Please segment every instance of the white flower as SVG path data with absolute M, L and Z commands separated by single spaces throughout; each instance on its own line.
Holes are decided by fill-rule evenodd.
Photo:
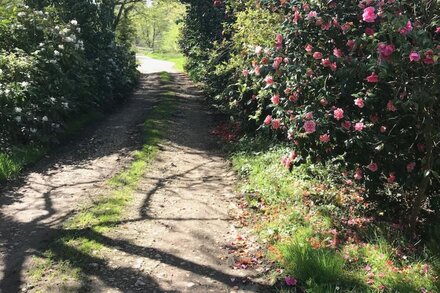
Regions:
M 22 112 L 22 108 L 18 107 L 15 107 L 15 112 L 17 113 L 21 113 Z
M 39 47 L 42 47 L 46 44 L 43 43 L 39 43 Z
M 42 119 L 42 121 L 47 122 L 48 121 L 48 117 L 46 116 L 45 115 Z
M 59 56 L 60 54 L 60 52 L 56 50 L 54 50 L 54 54 L 55 56 Z
M 55 103 L 54 102 L 57 100 L 53 97 L 50 97 L 51 102 Z
M 19 17 L 23 17 L 26 16 L 26 13 L 24 12 L 20 12 L 16 15 Z
M 58 45 L 58 47 L 61 51 L 62 50 L 64 49 L 64 45 Z
M 29 82 L 23 81 L 25 82 L 21 82 L 21 86 L 25 88 L 29 86 L 31 84 Z
M 20 123 L 22 119 L 21 120 L 21 116 L 16 116 L 15 119 L 18 123 Z
M 72 43 L 74 41 L 71 37 L 67 37 L 63 39 L 65 40 L 64 41 L 68 43 Z
M 78 25 L 78 22 L 74 19 L 75 20 L 71 20 L 70 23 L 70 24 L 74 26 Z

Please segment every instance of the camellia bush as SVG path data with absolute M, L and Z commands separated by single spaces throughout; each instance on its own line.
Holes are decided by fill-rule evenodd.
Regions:
M 247 51 L 248 67 L 242 68 L 238 83 L 243 89 L 235 102 L 244 105 L 242 111 L 252 111 L 246 116 L 260 122 L 262 126 L 291 142 L 292 152 L 281 160 L 289 168 L 306 161 L 318 162 L 342 166 L 346 184 L 364 184 L 367 190 L 366 195 L 370 200 L 387 203 L 388 211 L 396 211 L 408 215 L 407 225 L 414 229 L 422 211 L 438 211 L 436 204 L 440 186 L 440 159 L 439 154 L 440 130 L 440 68 L 439 64 L 440 44 L 440 4 L 435 1 L 412 1 L 400 0 L 376 1 L 372 0 L 352 1 L 262 1 L 271 12 L 283 14 L 285 22 L 270 47 L 256 46 Z
M 33 144 L 46 144 L 52 141 L 58 134 L 63 132 L 66 122 L 75 115 L 82 114 L 94 109 L 106 107 L 121 99 L 134 87 L 137 78 L 135 57 L 127 48 L 117 44 L 112 29 L 114 15 L 112 6 L 107 7 L 103 4 L 98 5 L 85 0 L 79 10 L 68 9 L 69 2 L 37 4 L 38 1 L 32 1 L 33 6 L 1 6 L 0 11 L 0 92 L 0 151 L 8 154 L 14 146 Z

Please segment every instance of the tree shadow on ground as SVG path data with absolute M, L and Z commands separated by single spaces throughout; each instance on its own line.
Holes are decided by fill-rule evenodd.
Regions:
M 111 288 L 123 288 L 125 281 L 120 276 L 136 276 L 142 278 L 147 285 L 149 289 L 161 292 L 174 292 L 163 290 L 155 280 L 147 275 L 129 267 L 114 268 L 98 257 L 87 254 L 66 244 L 62 239 L 84 238 L 100 244 L 105 247 L 122 251 L 127 254 L 159 261 L 168 265 L 212 279 L 229 286 L 233 286 L 241 281 L 239 277 L 187 260 L 155 248 L 139 246 L 124 240 L 113 239 L 99 232 L 93 227 L 81 229 L 65 229 L 60 225 L 73 216 L 74 211 L 59 215 L 53 204 L 53 190 L 68 187 L 73 187 L 74 184 L 52 185 L 48 182 L 49 191 L 44 193 L 44 214 L 31 221 L 24 223 L 0 213 L 0 254 L 2 258 L 4 275 L 0 275 L 0 292 L 5 293 L 20 292 L 24 284 L 22 279 L 26 262 L 33 256 L 40 256 L 44 258 L 49 247 L 52 254 L 50 258 L 57 262 L 62 262 L 66 261 L 81 271 L 83 275 L 88 277 L 81 280 L 80 287 L 74 290 L 81 292 L 90 290 L 88 276 L 96 277 Z M 65 146 L 50 158 L 44 159 L 28 172 L 48 174 L 61 164 L 66 165 L 79 166 L 91 160 L 123 150 L 128 153 L 135 150 L 141 145 L 142 131 L 142 122 L 146 119 L 147 111 L 130 123 L 130 127 L 137 127 L 133 140 L 124 141 L 97 152 L 92 151 L 100 144 L 95 142 L 88 146 L 91 152 L 77 152 L 74 146 Z M 143 205 L 139 208 L 139 218 L 101 224 L 101 226 L 117 226 L 129 222 L 166 219 L 149 215 L 149 203 L 153 195 L 169 180 L 177 180 L 185 174 L 181 174 L 158 180 L 155 187 L 145 195 Z M 177 135 L 170 138 L 172 142 L 179 146 L 192 148 L 196 154 L 200 152 L 209 156 L 213 154 L 219 155 L 218 145 L 213 139 L 201 142 L 193 139 L 190 135 Z M 27 183 L 23 177 L 4 189 L 8 191 L 6 196 L 0 196 L 0 208 L 4 205 L 8 205 L 20 200 L 26 194 L 17 194 L 18 189 Z M 174 86 L 185 90 L 178 98 L 195 96 L 199 94 L 199 90 L 194 87 L 190 87 L 182 80 L 181 75 L 176 74 Z M 100 122 L 85 131 L 83 137 L 72 142 L 73 145 L 89 141 L 100 131 L 105 122 Z M 206 132 L 206 121 L 191 121 L 194 133 Z M 145 93 L 135 94 L 133 99 L 145 99 L 145 95 L 155 94 L 160 95 L 165 89 L 154 91 L 144 87 Z M 218 218 L 172 218 L 176 221 L 205 221 L 218 220 Z M 196 111 L 200 111 L 200 107 L 196 107 L 191 103 L 185 103 L 187 115 L 193 115 Z M 270 287 L 258 283 L 259 289 L 263 292 L 270 292 Z M 141 102 L 143 109 L 147 110 L 151 108 L 151 102 Z M 177 119 L 186 119 L 176 112 Z M 82 182 L 78 184 L 93 184 L 93 182 Z M 89 266 L 96 263 L 99 268 Z M 152 74 L 153 78 L 157 79 L 157 74 Z M 117 120 L 113 127 L 118 125 Z

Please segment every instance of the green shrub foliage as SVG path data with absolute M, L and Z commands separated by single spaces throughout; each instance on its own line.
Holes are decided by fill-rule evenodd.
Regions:
M 254 121 L 262 130 L 290 143 L 292 151 L 281 160 L 288 169 L 304 162 L 322 162 L 328 165 L 343 165 L 344 184 L 361 184 L 365 186 L 367 199 L 379 203 L 386 203 L 388 209 L 408 216 L 408 223 L 413 229 L 423 210 L 438 210 L 435 203 L 440 185 L 439 130 L 440 68 L 439 64 L 440 44 L 440 9 L 438 1 L 419 1 L 395 0 L 327 1 L 265 0 L 254 2 L 249 15 L 262 8 L 271 15 L 283 17 L 284 22 L 281 28 L 266 25 L 262 33 L 252 38 L 259 42 L 240 43 L 239 34 L 229 39 L 236 53 L 225 58 L 230 64 L 240 55 L 242 67 L 231 67 L 227 78 L 218 78 L 216 88 L 228 89 L 216 93 L 224 107 L 244 122 Z M 212 6 L 233 20 L 232 28 L 247 22 L 253 25 L 261 21 L 258 17 L 250 21 L 241 14 L 247 9 L 235 10 L 231 18 L 223 7 L 237 7 L 235 0 Z M 199 63 L 209 69 L 205 76 L 216 75 L 222 77 L 221 65 L 206 67 L 205 64 L 215 63 L 216 59 L 201 60 L 196 56 L 192 63 Z M 213 41 L 200 35 L 203 41 L 209 44 Z M 270 41 L 266 38 L 271 32 L 275 33 Z
M 114 17 L 114 4 L 102 2 L 81 1 L 30 1 L 30 6 L 5 6 L 0 8 L 0 93 L 0 149 L 7 152 L 14 145 L 34 143 L 45 144 L 51 141 L 63 130 L 66 121 L 75 115 L 98 108 L 106 107 L 123 98 L 133 87 L 137 78 L 135 57 L 127 48 L 116 43 L 113 25 Z

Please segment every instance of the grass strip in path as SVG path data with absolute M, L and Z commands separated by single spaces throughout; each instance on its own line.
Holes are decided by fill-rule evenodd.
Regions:
M 93 205 L 84 209 L 67 221 L 59 235 L 45 252 L 43 257 L 35 257 L 32 268 L 28 273 L 35 282 L 42 281 L 46 283 L 55 278 L 67 281 L 73 279 L 82 280 L 86 279 L 84 272 L 90 269 L 90 264 L 104 263 L 98 256 L 100 249 L 104 248 L 103 239 L 103 233 L 107 232 L 123 219 L 126 208 L 132 201 L 136 190 L 141 179 L 148 170 L 159 151 L 159 145 L 166 130 L 166 124 L 177 105 L 174 92 L 165 92 L 151 111 L 148 118 L 144 123 L 144 138 L 142 148 L 134 153 L 134 159 L 126 169 L 112 178 L 107 183 L 106 193 L 96 198 Z M 171 77 L 167 72 L 160 73 L 162 83 L 167 84 L 171 81 Z

